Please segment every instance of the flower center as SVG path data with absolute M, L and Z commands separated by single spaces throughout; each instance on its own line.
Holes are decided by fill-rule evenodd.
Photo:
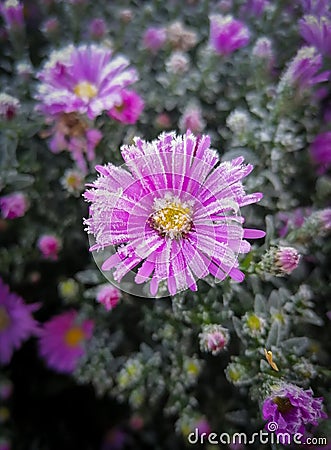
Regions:
M 80 327 L 76 326 L 75 326 L 71 328 L 70 328 L 65 335 L 65 341 L 67 345 L 71 347 L 75 347 L 79 345 L 84 339 L 85 335 L 83 331 Z
M 152 228 L 154 228 L 161 236 L 173 239 L 177 239 L 182 237 L 190 231 L 192 227 L 192 217 L 191 219 L 192 211 L 190 205 L 186 202 L 182 203 L 179 199 L 168 195 L 163 199 L 155 199 L 154 206 L 155 212 L 150 217 L 149 222 Z
M 253 315 L 249 317 L 247 321 L 248 327 L 252 330 L 260 330 L 261 326 L 261 324 L 260 320 L 257 316 Z
M 288 413 L 293 407 L 293 406 L 290 401 L 287 397 L 278 397 L 278 396 L 274 398 L 273 401 L 277 406 L 278 407 L 278 411 L 282 414 Z
M 88 98 L 86 99 L 91 99 L 97 95 L 97 88 L 92 84 L 86 81 L 83 81 L 79 83 L 74 87 L 74 93 L 79 97 L 83 99 Z
M 125 105 L 123 101 L 121 104 L 115 105 L 115 108 L 118 113 L 120 113 L 124 111 Z
M 10 324 L 10 318 L 5 308 L 6 307 L 0 306 L 0 332 L 1 332 L 7 329 Z

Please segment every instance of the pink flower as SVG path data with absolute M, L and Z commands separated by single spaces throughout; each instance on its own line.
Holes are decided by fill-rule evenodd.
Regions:
M 199 105 L 194 103 L 190 103 L 185 109 L 182 116 L 179 121 L 179 127 L 181 131 L 185 131 L 190 130 L 195 134 L 203 131 L 205 126 L 205 122 L 202 117 L 202 113 L 201 109 Z
M 100 175 L 84 194 L 86 200 L 90 202 L 90 217 L 84 221 L 87 226 L 86 230 L 95 237 L 96 243 L 90 250 L 102 250 L 116 245 L 116 252 L 104 261 L 101 270 L 108 271 L 115 269 L 112 276 L 117 283 L 134 268 L 139 269 L 134 278 L 137 285 L 149 281 L 151 295 L 155 296 L 158 292 L 160 283 L 172 295 L 185 289 L 197 290 L 196 280 L 211 274 L 220 282 L 228 275 L 236 281 L 243 281 L 244 275 L 238 268 L 237 253 L 247 253 L 251 246 L 244 238 L 259 238 L 266 234 L 262 231 L 242 228 L 243 219 L 234 214 L 243 206 L 260 201 L 262 193 L 246 194 L 240 180 L 252 171 L 252 166 L 243 164 L 244 158 L 239 157 L 231 161 L 220 163 L 217 152 L 211 149 L 209 136 L 196 137 L 188 131 L 183 137 L 172 133 L 162 133 L 156 141 L 148 142 L 136 137 L 132 146 L 124 145 L 121 150 L 127 169 L 110 164 L 96 167 Z
M 228 330 L 220 325 L 216 324 L 207 324 L 209 325 L 204 325 L 202 331 L 199 336 L 200 340 L 200 346 L 202 351 L 211 353 L 214 355 L 216 355 L 225 349 L 229 341 L 229 334 Z
M 296 249 L 292 247 L 285 247 L 280 246 L 276 247 L 271 247 L 263 256 L 260 263 L 260 267 L 264 272 L 269 273 L 275 276 L 283 277 L 283 276 L 291 274 L 297 267 L 299 263 L 300 259 L 300 255 Z
M 203 434 L 207 434 L 208 436 L 211 432 L 211 428 L 209 423 L 206 419 L 202 417 L 201 419 L 197 421 L 195 425 L 198 431 L 198 435 L 200 436 Z
M 90 119 L 94 119 L 104 111 L 108 110 L 121 101 L 121 91 L 128 86 L 137 81 L 137 72 L 133 69 L 128 69 L 129 61 L 123 56 L 112 57 L 112 53 L 108 48 L 94 44 L 75 47 L 71 45 L 61 50 L 52 53 L 49 61 L 45 64 L 44 68 L 38 75 L 41 82 L 37 96 L 40 102 L 39 109 L 46 114 L 52 115 L 63 113 L 73 113 L 86 114 Z
M 169 129 L 171 126 L 171 119 L 168 113 L 164 112 L 158 115 L 155 120 L 155 124 L 158 128 L 163 129 Z
M 0 197 L 0 202 L 1 214 L 4 219 L 13 219 L 24 216 L 24 215 L 28 208 L 28 202 L 26 196 L 20 192 L 16 192 L 6 196 Z
M 47 137 L 51 136 L 49 143 L 50 150 L 54 153 L 58 153 L 65 150 L 70 152 L 72 158 L 75 162 L 77 166 L 83 174 L 87 174 L 87 166 L 85 158 L 90 162 L 95 158 L 95 149 L 102 138 L 102 134 L 100 130 L 93 128 L 91 128 L 85 119 L 75 113 L 65 113 L 55 115 L 48 120 L 52 123 L 52 127 L 48 130 L 41 133 L 41 137 Z
M 97 301 L 103 305 L 107 311 L 114 309 L 117 305 L 120 299 L 121 295 L 120 291 L 114 287 L 112 286 L 104 286 L 98 293 L 96 299 L 97 297 Z
M 76 367 L 79 360 L 85 353 L 84 345 L 86 341 L 91 338 L 93 330 L 94 324 L 92 320 L 78 320 L 78 314 L 74 309 L 63 313 L 54 317 L 43 325 L 41 332 L 39 343 L 39 352 L 46 362 L 47 366 L 59 372 L 68 373 L 72 373 Z
M 275 260 L 276 266 L 278 266 L 282 273 L 284 273 L 288 274 L 292 273 L 294 269 L 296 269 L 299 263 L 300 257 L 300 256 L 297 250 L 291 247 L 279 247 L 277 251 L 275 256 Z
M 132 124 L 136 123 L 138 119 L 141 114 L 144 107 L 144 101 L 135 91 L 123 90 L 121 93 L 121 99 L 108 113 L 109 116 L 123 123 L 128 124 Z
M 225 16 L 218 14 L 210 15 L 210 45 L 219 55 L 228 55 L 242 47 L 246 46 L 249 42 L 250 34 L 248 28 L 240 21 L 235 19 L 229 15 Z
M 44 235 L 39 238 L 37 245 L 43 256 L 46 258 L 54 261 L 58 259 L 58 253 L 60 249 L 61 244 L 59 239 L 56 236 L 52 235 Z
M 164 28 L 154 27 L 149 27 L 145 32 L 143 36 L 143 43 L 144 47 L 154 53 L 155 53 L 164 46 L 165 43 L 167 38 L 166 30 Z
M 101 18 L 95 18 L 90 21 L 88 28 L 89 30 L 89 35 L 92 39 L 99 40 L 103 38 L 106 34 L 107 28 L 106 22 Z

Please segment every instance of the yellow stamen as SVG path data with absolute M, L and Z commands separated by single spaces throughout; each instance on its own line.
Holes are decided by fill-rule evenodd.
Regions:
M 177 200 L 173 198 L 174 199 L 165 199 L 158 203 L 159 206 L 150 218 L 150 224 L 161 236 L 165 236 L 176 239 L 181 237 L 190 231 L 192 227 L 191 208 Z
M 81 327 L 75 326 L 71 328 L 70 328 L 65 335 L 65 341 L 67 345 L 71 347 L 75 347 L 77 346 L 84 340 L 85 336 L 84 332 Z
M 9 327 L 11 320 L 10 322 L 10 318 L 6 310 L 3 306 L 0 306 L 0 332 L 5 330 Z
M 79 83 L 74 87 L 74 92 L 78 97 L 83 98 L 91 99 L 97 95 L 97 88 L 92 84 L 86 81 L 83 81 Z

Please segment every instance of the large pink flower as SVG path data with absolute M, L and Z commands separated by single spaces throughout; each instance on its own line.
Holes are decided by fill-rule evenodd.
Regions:
M 84 196 L 91 203 L 89 219 L 85 220 L 88 232 L 94 235 L 96 243 L 91 250 L 97 250 L 117 246 L 115 253 L 103 263 L 102 269 L 106 271 L 114 269 L 113 278 L 117 283 L 134 268 L 139 268 L 135 278 L 136 283 L 150 282 L 151 295 L 156 295 L 160 284 L 167 287 L 171 295 L 183 289 L 197 290 L 196 280 L 211 274 L 218 280 L 223 280 L 228 275 L 235 280 L 242 281 L 245 275 L 238 269 L 237 254 L 249 252 L 250 246 L 244 238 L 263 237 L 265 233 L 259 230 L 243 229 L 243 220 L 238 214 L 239 207 L 261 200 L 262 194 L 258 193 L 246 195 L 240 180 L 251 172 L 252 165 L 243 165 L 243 158 L 239 157 L 232 161 L 220 163 L 216 151 L 209 149 L 210 141 L 208 136 L 196 137 L 189 131 L 183 136 L 177 136 L 173 133 L 162 134 L 156 141 L 147 142 L 135 137 L 135 145 L 122 147 L 122 155 L 127 165 L 127 169 L 110 164 L 95 167 L 101 174 Z
M 137 72 L 133 69 L 128 69 L 129 61 L 123 56 L 112 57 L 111 51 L 103 46 L 91 45 L 82 45 L 76 48 L 72 45 L 60 51 L 53 53 L 43 69 L 39 74 L 40 84 L 37 97 L 41 103 L 40 108 L 45 114 L 74 113 L 87 114 L 91 120 L 103 112 L 110 109 L 121 101 L 121 90 L 137 80 Z

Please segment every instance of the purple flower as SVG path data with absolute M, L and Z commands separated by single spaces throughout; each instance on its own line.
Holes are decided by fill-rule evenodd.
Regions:
M 144 101 L 136 92 L 128 90 L 123 90 L 121 93 L 121 99 L 108 113 L 109 116 L 125 124 L 132 124 L 136 123 L 141 114 L 144 107 Z
M 319 55 L 314 47 L 302 47 L 294 58 L 289 64 L 280 82 L 279 88 L 282 90 L 287 87 L 294 87 L 300 90 L 308 89 L 321 82 L 328 81 L 330 73 L 330 71 L 326 71 L 319 74 L 318 73 L 322 66 L 322 58 L 320 54 Z
M 301 35 L 308 45 L 310 45 L 314 47 L 323 55 L 331 56 L 331 20 L 325 16 L 319 17 L 309 15 L 301 19 L 299 23 L 300 27 L 300 33 Z
M 0 277 L 0 364 L 6 364 L 10 362 L 13 352 L 17 349 L 21 347 L 22 343 L 32 335 L 37 334 L 38 327 L 37 323 L 32 317 L 31 312 L 35 311 L 39 306 L 35 304 L 31 305 L 26 305 L 23 300 L 16 294 L 10 292 L 8 286 L 4 284 Z
M 298 208 L 294 210 L 287 212 L 279 212 L 277 215 L 278 220 L 282 221 L 282 225 L 279 231 L 279 236 L 282 237 L 287 236 L 288 232 L 294 229 L 299 228 L 302 226 L 305 220 L 312 212 L 311 208 Z
M 0 12 L 6 25 L 8 29 L 12 29 L 16 28 L 17 29 L 22 28 L 24 24 L 23 9 L 23 4 L 16 0 L 7 0 L 0 5 Z
M 99 40 L 103 38 L 106 34 L 107 30 L 107 26 L 105 21 L 101 18 L 94 18 L 89 24 L 89 35 L 92 39 Z
M 319 168 L 319 173 L 321 174 L 325 173 L 327 169 L 331 166 L 331 132 L 326 132 L 318 134 L 311 144 L 310 149 L 310 153 L 313 160 Z
M 39 348 L 40 355 L 43 357 L 49 367 L 59 372 L 66 373 L 71 373 L 76 367 L 79 360 L 85 353 L 84 345 L 85 341 L 89 339 L 92 335 L 94 324 L 92 320 L 78 320 L 78 314 L 75 310 L 71 310 L 56 316 L 44 324 L 40 333 Z
M 147 49 L 154 53 L 155 53 L 163 47 L 165 43 L 167 38 L 167 34 L 165 29 L 164 28 L 154 27 L 149 27 L 145 32 L 143 36 L 143 46 Z
M 292 434 L 299 433 L 304 434 L 306 425 L 310 424 L 317 425 L 319 419 L 326 418 L 327 416 L 322 409 L 323 398 L 314 398 L 312 389 L 304 390 L 296 385 L 284 383 L 274 388 L 269 397 L 265 399 L 262 407 L 263 419 L 268 421 L 265 427 L 270 431 L 268 424 L 272 422 L 279 426 L 275 431 L 277 434 L 286 432 Z
M 24 216 L 24 215 L 28 208 L 28 202 L 26 196 L 20 192 L 16 192 L 5 196 L 0 197 L 0 202 L 1 214 L 4 219 L 13 219 Z
M 92 45 L 82 45 L 78 47 L 69 46 L 61 51 L 54 52 L 48 62 L 38 76 L 41 82 L 38 92 L 37 98 L 42 104 L 38 107 L 46 114 L 72 113 L 87 114 L 91 120 L 110 108 L 121 101 L 121 91 L 126 87 L 137 80 L 137 72 L 133 69 L 128 69 L 129 61 L 123 56 L 112 57 L 111 51 L 102 46 Z
M 235 280 L 242 281 L 245 275 L 238 269 L 237 253 L 247 253 L 251 247 L 243 238 L 259 238 L 266 234 L 262 231 L 242 228 L 243 220 L 234 213 L 240 207 L 259 201 L 262 197 L 261 193 L 246 195 L 240 180 L 253 170 L 252 165 L 243 165 L 244 158 L 240 157 L 230 162 L 220 163 L 216 151 L 210 150 L 210 136 L 195 137 L 190 131 L 183 136 L 176 136 L 175 132 L 161 134 L 154 142 L 147 142 L 135 137 L 135 145 L 122 147 L 121 151 L 128 169 L 111 165 L 95 166 L 100 175 L 83 196 L 90 202 L 90 219 L 85 219 L 86 230 L 96 238 L 96 244 L 91 247 L 91 251 L 117 246 L 116 252 L 103 263 L 102 269 L 106 271 L 114 269 L 113 277 L 118 282 L 134 268 L 140 266 L 134 279 L 137 284 L 150 280 L 150 291 L 153 296 L 157 294 L 160 284 L 167 286 L 171 295 L 188 288 L 197 290 L 196 280 L 211 274 L 221 281 L 228 275 Z
M 241 7 L 240 12 L 240 16 L 244 17 L 248 14 L 253 16 L 255 17 L 259 17 L 264 13 L 265 9 L 269 4 L 269 0 L 246 0 L 246 3 Z
M 329 0 L 300 0 L 302 8 L 305 14 L 311 14 L 317 16 L 321 16 L 327 14 L 328 10 Z
M 61 244 L 59 239 L 55 236 L 51 235 L 44 235 L 39 238 L 39 239 L 37 244 L 38 248 L 44 257 L 46 258 L 54 261 L 58 259 L 58 253 L 60 249 Z
M 240 21 L 235 19 L 231 15 L 224 16 L 219 14 L 210 16 L 210 44 L 217 53 L 221 55 L 228 55 L 232 53 L 236 50 L 247 45 L 249 41 L 250 35 L 248 28 Z

